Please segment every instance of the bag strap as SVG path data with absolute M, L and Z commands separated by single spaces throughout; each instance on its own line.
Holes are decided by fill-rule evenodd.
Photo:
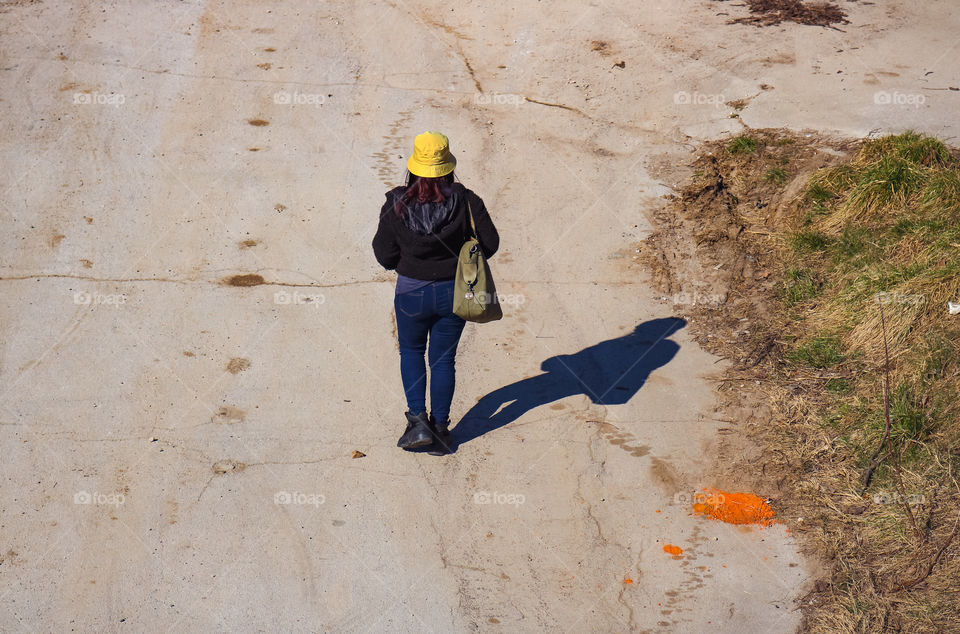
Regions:
M 467 197 L 468 214 L 470 221 L 470 225 L 472 233 L 474 238 L 479 239 L 477 234 L 474 220 L 468 196 Z

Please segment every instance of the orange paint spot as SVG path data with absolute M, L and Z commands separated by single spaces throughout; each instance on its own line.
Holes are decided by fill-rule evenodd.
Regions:
M 633 580 L 629 578 L 625 579 L 624 578 L 624 583 L 627 584 L 632 584 L 633 582 Z
M 695 513 L 732 524 L 741 525 L 756 525 L 764 527 L 769 526 L 775 522 L 773 509 L 760 497 L 750 493 L 736 493 L 726 492 L 714 489 L 706 489 L 702 497 L 706 502 L 693 504 L 693 509 Z
M 656 513 L 661 513 L 661 511 L 662 510 L 658 509 L 657 508 Z
M 668 553 L 675 556 L 679 556 L 683 553 L 683 549 L 682 549 L 677 546 L 670 544 L 663 544 L 663 550 Z

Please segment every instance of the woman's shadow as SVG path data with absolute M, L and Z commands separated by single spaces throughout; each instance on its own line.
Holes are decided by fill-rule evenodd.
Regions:
M 583 394 L 590 398 L 593 403 L 603 405 L 625 404 L 637 393 L 653 370 L 668 363 L 679 349 L 679 345 L 667 338 L 687 324 L 682 318 L 664 318 L 647 321 L 637 326 L 629 335 L 604 341 L 573 354 L 554 356 L 541 363 L 542 374 L 521 380 L 498 389 L 482 397 L 464 416 L 451 433 L 451 453 L 460 445 L 516 420 L 525 413 L 539 406 L 570 396 Z

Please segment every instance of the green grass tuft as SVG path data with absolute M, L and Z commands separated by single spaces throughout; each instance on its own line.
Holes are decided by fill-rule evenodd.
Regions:
M 899 384 L 891 395 L 890 404 L 891 425 L 892 433 L 904 439 L 923 440 L 927 434 L 929 427 L 929 423 L 924 411 L 922 402 L 906 384 Z
M 818 183 L 814 183 L 808 188 L 807 195 L 808 199 L 816 203 L 822 203 L 832 199 L 835 197 L 835 193 L 822 184 Z
M 928 179 L 919 199 L 919 210 L 926 213 L 939 213 L 956 214 L 960 213 L 960 170 L 951 170 L 943 169 L 934 171 Z
M 759 141 L 753 137 L 745 135 L 742 135 L 735 138 L 728 144 L 727 148 L 730 153 L 735 155 L 740 154 L 748 154 L 756 151 L 759 145 Z
M 793 235 L 790 239 L 790 244 L 795 251 L 800 253 L 825 250 L 831 244 L 831 239 L 826 234 L 815 231 L 803 231 Z
M 850 393 L 854 390 L 852 383 L 849 379 L 837 378 L 835 379 L 828 379 L 825 383 L 825 388 L 828 392 L 839 395 L 845 395 Z
M 783 168 L 778 167 L 768 170 L 764 176 L 765 180 L 781 185 L 785 184 L 788 179 L 788 172 Z
M 913 131 L 908 131 L 898 135 L 892 135 L 869 141 L 861 149 L 858 154 L 857 161 L 869 163 L 886 158 L 899 158 L 918 166 L 932 167 L 949 165 L 952 161 L 949 150 L 943 142 L 935 138 L 920 134 Z
M 922 168 L 915 163 L 903 158 L 892 156 L 885 156 L 875 163 L 868 166 L 859 174 L 859 181 L 849 194 L 848 203 L 858 217 L 870 212 L 890 206 L 904 206 L 908 200 L 924 186 L 927 178 Z
M 780 293 L 781 298 L 789 305 L 793 305 L 815 297 L 819 294 L 821 287 L 820 281 L 809 271 L 795 268 L 790 268 L 786 273 L 786 279 Z
M 834 254 L 839 261 L 858 259 L 861 264 L 869 260 L 872 261 L 868 256 L 876 251 L 872 242 L 873 234 L 868 229 L 857 227 L 845 227 L 839 237 L 834 243 Z
M 824 336 L 815 338 L 799 346 L 789 353 L 788 357 L 791 361 L 814 368 L 823 369 L 834 367 L 844 360 L 839 340 L 835 337 Z

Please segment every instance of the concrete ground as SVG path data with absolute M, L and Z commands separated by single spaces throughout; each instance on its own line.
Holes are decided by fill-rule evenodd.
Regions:
M 768 28 L 725 24 L 746 9 L 711 1 L 456 3 L 408 1 L 22 1 L 0 2 L 0 214 L 0 631 L 348 631 L 791 632 L 800 622 L 794 602 L 815 570 L 783 527 L 742 529 L 690 516 L 689 497 L 710 482 L 711 448 L 721 426 L 708 374 L 720 367 L 682 328 L 683 305 L 659 300 L 631 261 L 660 199 L 687 175 L 681 165 L 698 142 L 751 126 L 808 128 L 855 136 L 913 128 L 949 138 L 956 136 L 958 17 L 950 1 L 842 4 L 852 23 L 837 30 L 787 24 Z M 397 450 L 404 410 L 392 313 L 393 275 L 379 269 L 369 248 L 384 190 L 400 182 L 414 135 L 430 128 L 450 136 L 460 179 L 484 198 L 503 237 L 493 268 L 506 304 L 504 321 L 467 328 L 460 346 L 455 418 L 490 393 L 561 366 L 606 386 L 603 364 L 632 360 L 630 385 L 608 384 L 613 396 L 544 391 L 504 426 L 473 435 L 455 454 L 439 458 Z M 749 100 L 738 121 L 724 101 Z M 663 552 L 665 543 L 684 549 L 678 558 Z

